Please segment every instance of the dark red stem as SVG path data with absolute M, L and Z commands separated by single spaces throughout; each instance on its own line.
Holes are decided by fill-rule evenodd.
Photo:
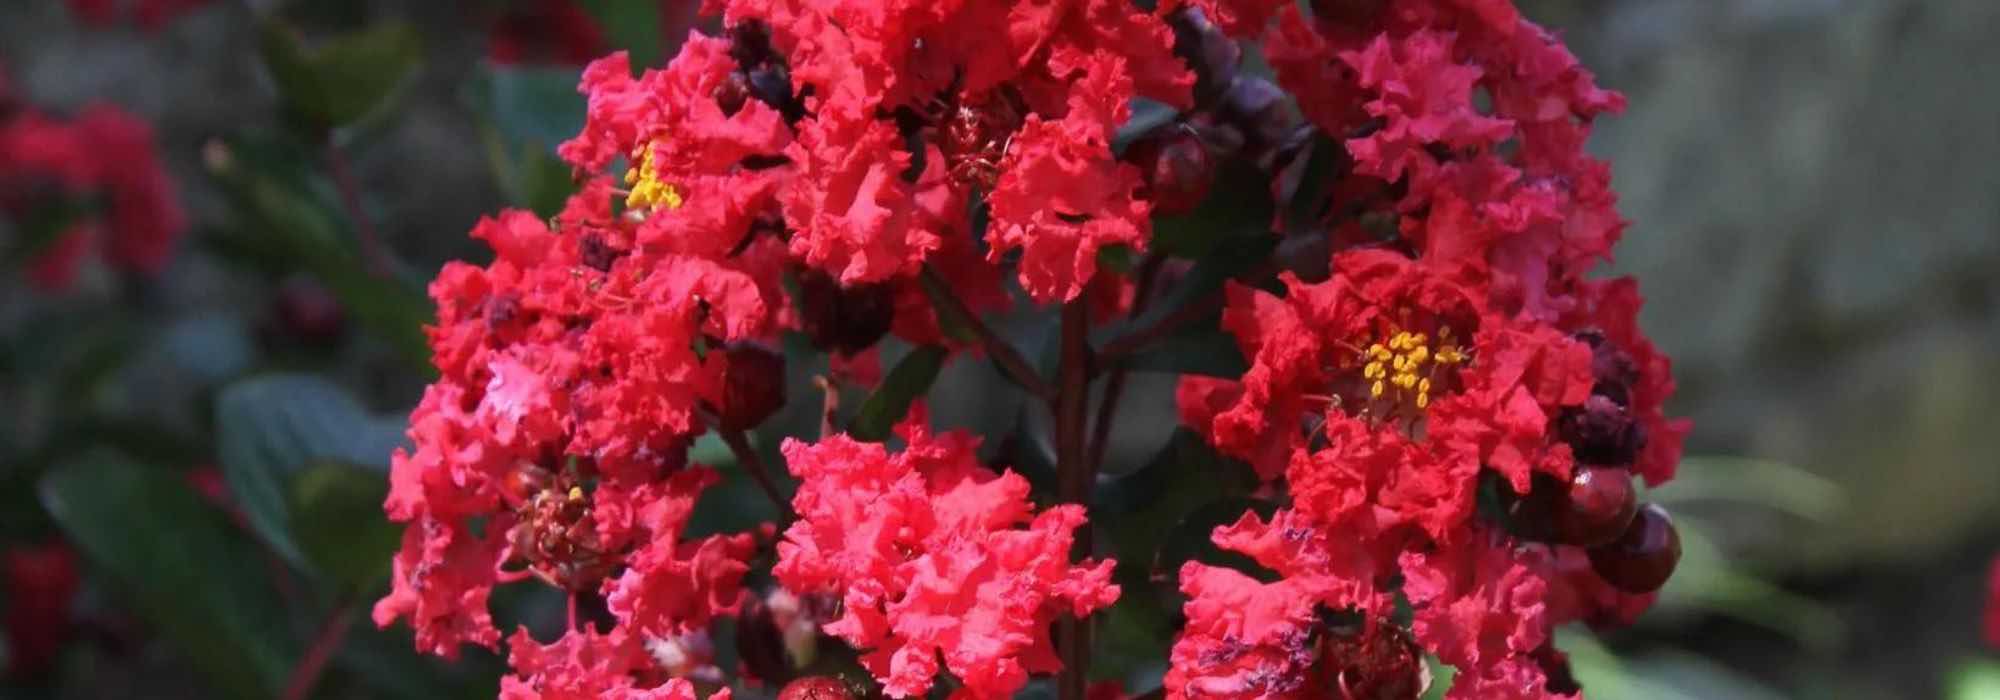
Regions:
M 349 600 L 338 605 L 329 616 L 290 675 L 281 696 L 282 700 L 305 700 L 310 697 L 312 691 L 330 661 L 343 645 L 354 620 L 354 602 Z
M 1058 388 L 1050 404 L 1055 420 L 1059 500 L 1089 508 L 1092 482 L 1091 469 L 1086 456 L 1085 425 L 1090 379 L 1088 335 L 1089 327 L 1087 300 L 1080 299 L 1066 303 L 1062 310 L 1061 333 L 1061 357 Z M 1086 672 L 1089 660 L 1089 627 L 1086 619 L 1064 618 L 1058 626 L 1057 645 L 1064 664 L 1059 682 L 1059 695 L 1062 700 L 1083 700 L 1087 684 Z M 1088 556 L 1092 548 L 1090 528 L 1087 524 L 1078 529 L 1072 549 L 1073 556 Z

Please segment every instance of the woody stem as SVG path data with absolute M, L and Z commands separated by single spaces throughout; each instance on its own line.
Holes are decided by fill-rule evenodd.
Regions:
M 358 187 L 345 153 L 330 134 L 326 138 L 325 155 L 331 177 L 339 194 L 342 205 L 355 229 L 366 268 L 372 274 L 379 277 L 389 275 L 391 271 L 390 260 L 372 223 L 363 210 Z
M 927 264 L 919 275 L 920 284 L 937 305 L 941 316 L 947 315 L 972 331 L 988 355 L 1017 382 L 1036 396 L 1052 402 L 1056 401 L 1056 390 L 1050 386 L 1016 349 L 971 311 L 969 307 L 951 291 L 950 286 Z
M 1059 370 L 1059 387 L 1051 400 L 1051 410 L 1055 418 L 1059 500 L 1089 508 L 1092 469 L 1087 459 L 1085 442 L 1086 416 L 1090 377 L 1088 337 L 1089 323 L 1087 301 L 1080 299 L 1066 303 L 1062 311 L 1061 332 L 1062 355 Z M 1083 700 L 1086 687 L 1086 672 L 1089 659 L 1089 630 L 1086 619 L 1065 618 L 1057 629 L 1057 646 L 1064 663 L 1058 687 L 1061 700 Z M 1077 529 L 1072 547 L 1072 555 L 1088 555 L 1091 550 L 1091 532 L 1087 523 Z
M 1092 436 L 1089 445 L 1089 468 L 1093 481 L 1097 472 L 1102 469 L 1113 422 L 1128 374 L 1128 367 L 1119 364 L 1110 370 L 1092 429 Z M 1138 270 L 1130 315 L 1136 317 L 1148 309 L 1153 285 L 1165 260 L 1164 256 L 1154 253 L 1147 256 Z
M 741 467 L 749 474 L 778 510 L 785 523 L 789 523 L 797 517 L 788 503 L 781 495 L 774 482 L 770 477 L 761 458 L 742 431 L 717 428 L 717 433 L 729 448 Z

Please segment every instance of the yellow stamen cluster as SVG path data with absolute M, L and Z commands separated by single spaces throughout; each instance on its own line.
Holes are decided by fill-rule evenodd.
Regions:
M 1371 398 L 1382 398 L 1391 386 L 1396 387 L 1398 396 L 1414 394 L 1414 404 L 1418 409 L 1427 408 L 1432 385 L 1431 376 L 1437 367 L 1461 364 L 1467 357 L 1453 341 L 1451 330 L 1447 327 L 1439 330 L 1439 347 L 1434 353 L 1429 347 L 1427 334 L 1398 331 L 1386 343 L 1375 343 L 1366 350 L 1363 377 L 1371 382 L 1370 391 Z
M 628 169 L 624 179 L 630 190 L 626 203 L 628 209 L 654 209 L 664 205 L 670 209 L 679 208 L 683 202 L 682 194 L 672 185 L 659 179 L 655 155 L 655 143 L 647 142 L 637 165 Z

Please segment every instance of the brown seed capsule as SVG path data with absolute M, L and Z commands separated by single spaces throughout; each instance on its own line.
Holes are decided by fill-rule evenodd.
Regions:
M 1553 513 L 1555 535 L 1563 543 L 1587 547 L 1593 547 L 1610 543 L 1624 533 L 1638 512 L 1635 492 L 1630 474 L 1623 468 L 1593 468 L 1578 466 L 1568 485 L 1566 496 Z
M 713 89 L 713 96 L 725 116 L 734 116 L 744 105 L 750 97 L 751 89 L 748 76 L 741 69 L 729 73 L 726 78 Z
M 1611 543 L 1588 551 L 1593 570 L 1609 584 L 1627 593 L 1642 594 L 1658 590 L 1670 577 L 1680 558 L 1681 548 L 1678 534 L 1669 515 L 1656 504 L 1647 504 L 1619 538 Z
M 777 696 L 777 700 L 852 700 L 857 696 L 846 683 L 838 678 L 830 676 L 810 676 L 793 681 L 785 686 Z
M 1176 216 L 1193 211 L 1207 195 L 1215 177 L 1215 166 L 1206 146 L 1193 130 L 1179 125 L 1169 125 L 1153 131 L 1132 144 L 1125 153 L 1125 160 L 1140 168 L 1154 206 L 1154 214 L 1166 216 Z
M 749 342 L 735 342 L 725 348 L 726 364 L 722 404 L 717 411 L 721 428 L 728 430 L 744 430 L 756 426 L 782 407 L 786 398 L 784 356 L 760 344 Z

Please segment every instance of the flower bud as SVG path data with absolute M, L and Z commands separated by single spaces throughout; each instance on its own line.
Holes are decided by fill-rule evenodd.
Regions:
M 718 84 L 713 90 L 713 96 L 724 115 L 733 116 L 741 109 L 750 96 L 751 88 L 747 74 L 740 69 L 729 73 L 723 82 Z
M 1670 577 L 1681 555 L 1681 547 L 1677 531 L 1666 511 L 1656 504 L 1647 504 L 1619 538 L 1611 543 L 1588 551 L 1593 570 L 1614 588 L 1633 594 L 1645 594 L 1659 589 Z
M 843 680 L 832 676 L 810 676 L 793 681 L 785 686 L 777 696 L 777 700 L 852 700 L 858 696 Z
M 1600 546 L 1614 541 L 1625 532 L 1638 512 L 1635 493 L 1630 474 L 1623 468 L 1590 468 L 1579 466 L 1575 470 L 1568 485 L 1566 497 L 1554 510 L 1553 517 L 1556 537 L 1563 543 L 1587 547 Z
M 1592 394 L 1581 407 L 1567 410 L 1561 418 L 1558 428 L 1561 438 L 1571 446 L 1578 461 L 1584 464 L 1622 466 L 1631 465 L 1643 443 L 1643 433 L 1622 405 L 1602 394 Z
M 791 672 L 784 643 L 783 634 L 775 621 L 771 610 L 760 596 L 748 595 L 737 618 L 736 635 L 736 650 L 747 674 L 762 681 L 771 682 L 786 678 Z
M 1233 83 L 1224 97 L 1220 112 L 1224 122 L 1235 125 L 1245 134 L 1247 150 L 1253 154 L 1266 153 L 1285 144 L 1303 119 L 1286 103 L 1284 91 L 1266 79 L 1252 76 L 1242 76 Z
M 1193 69 L 1196 76 L 1194 93 L 1198 110 L 1217 104 L 1235 81 L 1242 56 L 1242 48 L 1236 42 L 1222 33 L 1199 9 L 1189 6 L 1174 13 L 1167 18 L 1174 33 L 1174 53 Z
M 886 284 L 867 284 L 843 288 L 832 276 L 815 269 L 803 269 L 798 273 L 801 325 L 815 347 L 848 355 L 859 352 L 873 345 L 889 331 L 894 318 L 895 306 L 894 288 Z
M 725 430 L 745 430 L 760 424 L 784 405 L 786 396 L 784 359 L 782 355 L 760 344 L 749 342 L 737 342 L 729 344 L 725 351 L 726 364 L 723 396 L 718 411 L 720 427 Z
M 1206 146 L 1193 130 L 1179 125 L 1168 125 L 1143 136 L 1127 149 L 1123 158 L 1139 168 L 1145 181 L 1157 215 L 1176 216 L 1193 211 L 1207 195 L 1215 177 L 1215 166 Z
M 276 294 L 273 310 L 278 330 L 284 337 L 308 346 L 329 346 L 338 341 L 344 333 L 345 323 L 344 312 L 340 304 L 326 288 L 310 278 L 294 277 L 281 284 Z

